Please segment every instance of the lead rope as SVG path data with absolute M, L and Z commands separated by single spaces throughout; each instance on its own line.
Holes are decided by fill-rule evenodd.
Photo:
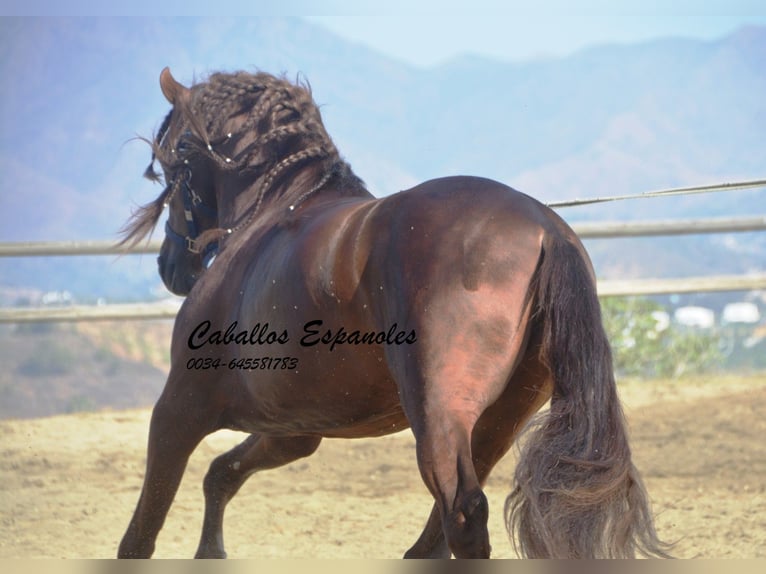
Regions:
M 584 205 L 617 201 L 632 199 L 637 199 L 668 196 L 706 193 L 739 189 L 757 188 L 766 186 L 766 179 L 749 181 L 709 185 L 685 187 L 651 191 L 635 194 L 617 196 L 590 198 L 592 199 L 578 199 L 557 201 L 546 203 L 547 206 L 552 208 Z

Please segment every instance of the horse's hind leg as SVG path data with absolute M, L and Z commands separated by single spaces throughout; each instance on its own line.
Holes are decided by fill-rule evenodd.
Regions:
M 488 505 L 475 472 L 471 454 L 471 431 L 486 405 L 478 404 L 484 400 L 477 388 L 478 382 L 470 377 L 455 376 L 456 382 L 451 390 L 433 383 L 444 379 L 435 372 L 417 376 L 413 367 L 409 384 L 402 386 L 402 401 L 416 439 L 417 460 L 422 479 L 434 498 L 438 514 L 434 511 L 420 540 L 408 553 L 407 557 L 432 556 L 448 557 L 450 552 L 457 557 L 489 557 L 490 548 L 487 528 Z M 439 524 L 443 532 L 443 541 L 436 531 Z M 417 358 L 412 356 L 413 366 L 417 367 Z M 459 394 L 453 391 L 460 388 Z
M 438 421 L 422 430 L 415 430 L 417 449 L 417 458 L 422 478 L 435 500 L 448 549 L 458 558 L 488 558 L 490 551 L 487 527 L 488 506 L 472 464 L 470 449 L 470 429 L 473 425 L 438 415 Z M 442 555 L 446 554 L 443 547 L 431 549 Z M 437 519 L 433 513 L 429 522 L 434 527 Z M 442 546 L 433 536 L 429 542 Z
M 473 428 L 471 439 L 472 460 L 479 484 L 484 485 L 491 471 L 497 463 L 507 452 L 525 423 L 549 398 L 551 387 L 549 370 L 539 361 L 536 341 L 527 348 L 526 355 L 498 400 L 485 410 Z M 405 554 L 405 558 L 449 558 L 450 552 L 445 536 L 438 504 L 434 504 L 425 528 L 417 541 Z
M 157 536 L 160 531 L 181 481 L 189 457 L 204 436 L 212 430 L 205 427 L 198 418 L 191 415 L 189 405 L 181 405 L 163 395 L 153 410 L 149 434 L 146 471 L 143 488 L 135 511 L 127 530 L 119 546 L 118 558 L 149 558 L 153 553 Z
M 223 519 L 225 507 L 251 474 L 258 471 L 282 466 L 300 458 L 311 455 L 320 444 L 321 437 L 313 436 L 273 437 L 257 434 L 253 434 L 236 447 L 215 459 L 211 465 L 204 481 L 205 513 L 202 532 L 196 558 L 225 558 L 223 535 Z

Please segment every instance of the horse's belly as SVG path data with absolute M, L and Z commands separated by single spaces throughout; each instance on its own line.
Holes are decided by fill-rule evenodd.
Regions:
M 271 434 L 318 434 L 322 436 L 353 438 L 384 435 L 404 429 L 409 426 L 402 409 L 396 384 L 390 376 L 380 350 L 371 349 L 311 349 L 285 345 L 280 356 L 272 358 L 272 362 L 278 360 L 271 369 L 265 368 L 239 373 L 237 385 L 244 388 L 244 392 L 237 393 L 241 399 L 229 409 L 235 426 L 241 430 Z

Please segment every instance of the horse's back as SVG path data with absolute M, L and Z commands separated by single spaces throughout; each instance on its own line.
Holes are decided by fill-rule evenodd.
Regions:
M 453 234 L 468 230 L 473 234 L 484 226 L 484 230 L 517 237 L 535 232 L 556 233 L 561 234 L 569 240 L 577 241 L 574 232 L 554 211 L 536 199 L 507 185 L 491 179 L 472 176 L 448 176 L 423 182 L 412 188 L 380 200 L 396 213 L 398 218 L 408 219 L 413 218 L 430 221 L 434 226 L 446 225 Z
M 388 269 L 391 275 L 418 282 L 424 287 L 458 281 L 469 291 L 476 290 L 481 284 L 519 279 L 519 275 L 533 272 L 541 253 L 543 239 L 546 234 L 558 234 L 577 242 L 574 233 L 553 211 L 532 197 L 491 179 L 466 176 L 453 176 L 426 181 L 410 189 L 379 200 L 376 217 L 370 218 L 370 224 L 376 226 L 375 232 L 367 235 L 375 238 L 376 244 L 371 246 L 372 251 L 378 253 L 376 264 Z M 392 257 L 397 265 L 391 265 Z
M 547 209 L 544 205 L 532 197 L 496 180 L 474 176 L 456 175 L 427 180 L 413 187 L 383 199 L 385 201 L 428 200 L 441 203 L 452 208 L 459 205 L 481 205 L 490 204 L 512 206 L 516 211 L 532 214 L 538 212 L 542 213 Z

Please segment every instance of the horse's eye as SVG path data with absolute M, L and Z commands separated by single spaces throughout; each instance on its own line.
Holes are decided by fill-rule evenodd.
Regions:
M 179 153 L 182 153 L 189 150 L 191 147 L 189 140 L 192 134 L 190 130 L 188 129 L 183 132 L 177 144 L 176 148 Z

